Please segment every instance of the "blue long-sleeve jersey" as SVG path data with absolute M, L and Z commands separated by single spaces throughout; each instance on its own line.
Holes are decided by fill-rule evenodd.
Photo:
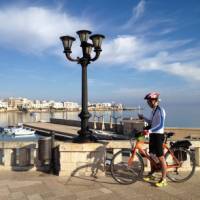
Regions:
M 164 109 L 162 107 L 158 106 L 153 110 L 152 111 L 150 118 L 151 119 L 149 119 L 145 117 L 144 118 L 145 121 L 149 124 L 151 128 L 149 129 L 149 133 L 156 133 L 163 134 L 164 132 L 164 128 L 165 118 L 166 114 Z

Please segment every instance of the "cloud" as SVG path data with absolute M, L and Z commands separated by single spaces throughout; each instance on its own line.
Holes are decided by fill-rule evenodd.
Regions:
M 200 56 L 199 52 L 200 48 L 198 46 L 192 47 L 185 47 L 191 44 L 192 40 L 165 40 L 151 41 L 140 38 L 136 36 L 128 35 L 121 35 L 108 42 L 103 45 L 103 49 L 101 62 L 108 65 L 117 65 L 121 67 L 129 67 L 145 71 L 156 70 L 166 72 L 178 76 L 183 77 L 184 79 L 200 81 Z
M 103 51 L 98 63 L 102 63 L 107 66 L 117 65 L 120 67 L 127 67 L 145 71 L 154 70 L 158 70 L 178 76 L 182 77 L 188 80 L 200 81 L 200 47 L 197 45 L 192 47 L 191 44 L 193 41 L 189 39 L 181 40 L 168 40 L 170 39 L 151 40 L 146 37 L 140 37 L 136 34 L 130 34 L 126 35 L 120 35 L 112 39 L 103 41 Z M 49 53 L 64 57 L 61 53 L 62 44 L 59 40 L 59 37 L 66 34 L 71 35 L 75 35 L 75 32 L 80 29 L 88 29 L 95 30 L 95 28 L 91 22 L 86 19 L 75 17 L 60 9 L 53 9 L 42 7 L 33 6 L 29 7 L 8 7 L 0 8 L 0 30 L 1 34 L 0 41 L 0 47 L 12 49 L 27 53 L 36 54 Z M 136 30 L 141 31 L 150 31 L 161 24 L 171 22 L 168 19 L 153 20 L 142 23 L 141 25 L 137 24 Z M 133 14 L 130 20 L 126 24 L 134 23 L 141 18 L 144 14 L 146 6 L 146 1 L 142 0 L 133 9 Z M 77 41 L 73 46 L 73 54 L 78 55 L 81 50 Z M 166 28 L 161 32 L 161 36 L 173 31 L 172 28 Z
M 133 8 L 133 17 L 136 19 L 140 18 L 143 14 L 145 9 L 145 4 L 147 3 L 143 0 L 141 0 L 137 5 L 137 6 Z
M 123 29 L 125 29 L 129 28 L 140 19 L 143 15 L 145 11 L 146 1 L 142 0 L 134 7 L 133 6 L 133 10 L 131 18 L 124 24 L 126 25 L 123 25 Z
M 104 86 L 102 87 L 107 86 L 112 86 L 113 84 L 114 83 L 103 80 L 98 80 L 100 79 L 96 80 L 98 79 L 89 78 L 88 81 L 88 83 L 90 86 L 97 87 L 95 86 L 99 87 L 99 86 L 101 87 Z
M 173 32 L 176 31 L 176 28 L 169 27 L 169 28 L 164 29 L 159 32 L 158 34 L 161 35 L 165 35 Z
M 148 13 L 147 4 L 147 0 L 140 0 L 139 2 L 133 9 L 131 17 L 121 26 L 121 30 L 128 31 L 134 34 L 146 36 L 149 35 L 155 35 L 155 36 L 171 34 L 173 32 L 177 30 L 178 25 L 173 18 L 174 17 L 168 16 L 161 16 L 159 12 L 155 13 L 159 16 L 154 17 L 151 13 L 151 17 L 148 17 L 149 11 Z
M 200 67 L 195 67 L 190 64 L 187 64 L 189 65 L 182 63 L 184 64 L 180 63 L 172 63 L 174 64 L 170 64 L 166 66 L 168 68 L 165 68 L 165 66 L 163 66 L 164 68 L 164 71 L 166 71 L 172 74 L 173 74 L 184 77 L 186 79 L 190 80 L 194 81 L 192 80 L 200 81 Z
M 3 8 L 0 8 L 0 30 L 1 34 L 0 41 L 0 46 L 12 49 L 16 49 L 23 52 L 30 53 L 40 54 L 46 51 L 54 51 L 59 45 L 59 37 L 66 34 L 75 35 L 76 30 L 85 29 L 94 29 L 93 25 L 85 19 L 77 18 L 65 12 L 62 12 L 58 9 L 51 9 L 40 7 L 7 7 Z
M 103 45 L 102 59 L 104 62 L 112 64 L 129 63 L 131 59 L 140 53 L 138 50 L 138 46 L 143 45 L 140 40 L 137 40 L 137 38 L 133 36 L 123 35 L 122 36 L 118 36 L 118 37 L 111 40 Z

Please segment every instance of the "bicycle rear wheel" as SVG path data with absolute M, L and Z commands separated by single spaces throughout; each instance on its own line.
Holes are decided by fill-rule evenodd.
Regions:
M 189 150 L 185 148 L 181 147 L 176 147 L 178 148 L 172 148 L 172 150 L 175 156 L 179 161 L 181 165 L 180 166 L 180 167 L 169 168 L 168 172 L 167 173 L 167 177 L 174 182 L 183 182 L 191 178 L 195 171 L 195 157 L 193 153 Z M 175 161 L 173 160 L 171 155 L 170 152 L 167 152 L 165 157 L 167 165 L 171 165 L 175 164 Z
M 123 184 L 130 184 L 136 182 L 143 174 L 144 169 L 144 165 L 142 157 L 136 152 L 134 159 L 131 164 L 131 166 L 128 166 L 128 161 L 132 153 L 130 149 L 123 149 L 115 154 L 112 159 L 111 164 L 111 174 L 112 176 L 118 183 Z

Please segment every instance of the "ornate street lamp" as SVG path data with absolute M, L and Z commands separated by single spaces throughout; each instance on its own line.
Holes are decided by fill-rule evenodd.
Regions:
M 81 120 L 81 128 L 78 132 L 79 136 L 74 139 L 75 142 L 85 142 L 96 141 L 96 138 L 92 135 L 92 131 L 90 129 L 89 131 L 88 121 L 91 116 L 91 115 L 88 111 L 88 96 L 87 75 L 87 69 L 88 63 L 89 65 L 91 61 L 93 62 L 98 59 L 102 50 L 101 47 L 102 41 L 105 37 L 102 35 L 98 34 L 92 35 L 90 37 L 91 31 L 85 30 L 79 30 L 81 31 L 76 31 L 79 36 L 81 42 L 82 54 L 83 54 L 81 58 L 77 57 L 76 59 L 72 58 L 71 55 L 72 51 L 71 50 L 72 44 L 75 40 L 75 38 L 70 36 L 63 36 L 59 38 L 63 41 L 62 42 L 64 47 L 64 52 L 67 58 L 71 61 L 78 62 L 76 63 L 81 64 L 82 68 L 82 108 L 81 112 L 79 116 Z M 95 55 L 92 59 L 91 54 L 93 48 Z M 92 42 L 92 44 L 88 43 L 89 35 Z

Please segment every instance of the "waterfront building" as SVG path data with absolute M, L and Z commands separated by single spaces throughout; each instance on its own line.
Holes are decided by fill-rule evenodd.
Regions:
M 13 109 L 17 109 L 18 106 L 22 106 L 23 103 L 21 98 L 17 98 L 11 97 L 7 99 L 8 105 L 8 107 L 15 108 Z
M 107 110 L 111 109 L 111 103 L 89 103 L 88 105 L 90 110 L 104 110 L 109 109 Z
M 41 105 L 40 101 L 38 102 L 39 101 L 35 102 L 32 104 L 32 108 L 35 109 L 41 109 Z
M 50 101 L 42 100 L 41 103 L 41 108 L 44 109 L 49 109 L 54 102 L 55 101 Z
M 25 107 L 30 108 L 32 105 L 32 101 L 26 98 L 20 98 L 22 97 L 17 98 L 11 97 L 9 98 L 4 100 L 4 102 L 8 104 L 7 106 L 8 110 L 17 110 L 19 108 Z
M 76 102 L 72 102 L 68 101 L 61 102 L 52 100 L 48 101 L 49 100 L 33 100 L 33 101 L 26 98 L 18 97 L 17 98 L 13 97 L 9 97 L 9 98 L 2 100 L 0 100 L 0 107 L 1 111 L 18 111 L 16 110 L 24 111 L 28 111 L 41 110 L 45 111 L 53 109 L 56 110 L 60 110 L 77 111 L 81 109 L 80 105 Z M 116 109 L 114 110 L 119 110 L 123 109 L 123 108 L 122 104 L 111 103 L 107 102 L 108 103 L 88 103 L 88 109 L 92 111 L 99 110 L 111 110 Z
M 112 108 L 115 109 L 119 110 L 123 110 L 123 105 L 120 103 L 112 103 Z
M 34 100 L 32 106 L 33 109 L 42 109 L 50 107 L 49 106 L 49 104 L 47 105 L 46 101 Z
M 5 101 L 0 100 L 0 108 L 8 108 L 8 102 L 3 102 Z
M 40 104 L 40 100 L 35 100 L 34 99 L 33 104 Z
M 80 108 L 79 104 L 75 102 L 63 102 L 63 105 L 65 109 L 70 110 L 79 110 Z
M 104 108 L 111 108 L 111 103 L 101 103 L 101 107 Z
M 61 102 L 55 102 L 52 104 L 52 108 L 59 109 L 63 109 L 64 107 L 63 103 Z

